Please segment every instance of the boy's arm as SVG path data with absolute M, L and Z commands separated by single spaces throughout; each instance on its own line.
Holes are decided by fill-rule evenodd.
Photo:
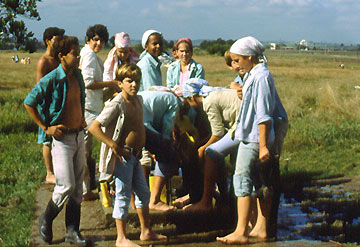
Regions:
M 269 122 L 270 124 L 269 120 L 268 122 L 261 123 L 257 126 L 259 126 L 259 158 L 260 162 L 265 163 L 270 160 L 270 153 L 266 144 L 267 139 L 269 132 Z
M 95 75 L 96 67 L 98 66 L 98 62 L 96 57 L 97 56 L 91 53 L 87 53 L 89 54 L 85 54 L 83 58 L 82 57 L 81 65 L 80 65 L 85 85 L 86 89 L 90 89 L 94 90 L 97 89 L 102 89 L 108 87 L 112 88 L 117 91 L 121 91 L 118 85 L 118 82 L 114 80 L 110 81 L 98 81 L 94 79 Z M 103 74 L 101 74 L 101 79 L 103 76 Z
M 108 87 L 113 89 L 118 92 L 121 91 L 120 87 L 118 85 L 118 81 L 114 80 L 112 81 L 95 81 L 89 85 L 86 86 L 87 89 L 93 89 L 91 90 L 107 88 Z
M 24 104 L 25 108 L 33 120 L 40 128 L 44 130 L 44 132 L 48 135 L 54 136 L 56 139 L 61 140 L 64 136 L 63 130 L 65 129 L 65 126 L 61 124 L 59 125 L 51 126 L 47 126 L 43 123 L 41 118 L 37 109 L 30 106 L 31 105 Z
M 102 142 L 111 148 L 114 154 L 121 160 L 122 160 L 122 155 L 127 160 L 129 160 L 131 155 L 130 149 L 126 149 L 121 147 L 114 141 L 103 132 L 101 128 L 101 123 L 95 119 L 91 124 L 88 129 L 88 131 L 100 141 Z

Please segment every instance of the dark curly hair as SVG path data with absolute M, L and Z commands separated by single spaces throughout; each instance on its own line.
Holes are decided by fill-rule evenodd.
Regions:
M 97 35 L 103 40 L 104 40 L 105 44 L 106 44 L 109 38 L 109 34 L 106 26 L 105 26 L 101 24 L 97 24 L 93 26 L 90 26 L 87 30 L 85 40 L 85 42 L 91 41 L 89 40 L 91 39 Z
M 46 41 L 46 40 L 50 40 L 54 37 L 52 36 L 63 36 L 65 32 L 65 30 L 57 27 L 50 27 L 46 28 L 43 34 L 43 40 L 45 44 L 45 46 L 47 46 Z

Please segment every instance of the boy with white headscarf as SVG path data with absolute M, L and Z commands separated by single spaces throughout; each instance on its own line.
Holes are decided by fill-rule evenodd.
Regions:
M 224 237 L 217 238 L 218 241 L 227 244 L 241 244 L 248 243 L 248 236 L 263 238 L 268 238 L 267 226 L 269 203 L 268 198 L 258 198 L 257 202 L 258 208 L 258 214 L 256 224 L 248 235 L 246 230 L 248 226 L 250 211 L 251 194 L 254 186 L 257 190 L 260 186 L 258 169 L 260 166 L 265 167 L 270 165 L 275 137 L 274 130 L 274 119 L 281 117 L 287 119 L 286 113 L 282 105 L 276 90 L 273 78 L 266 65 L 266 59 L 263 53 L 265 49 L 263 45 L 256 39 L 252 37 L 246 37 L 236 41 L 230 48 L 230 55 L 233 62 L 237 64 L 248 73 L 244 76 L 244 85 L 242 90 L 243 96 L 238 119 L 238 124 L 235 133 L 235 137 L 240 143 L 238 151 L 234 177 L 234 190 L 237 197 L 238 217 L 237 226 L 234 232 Z

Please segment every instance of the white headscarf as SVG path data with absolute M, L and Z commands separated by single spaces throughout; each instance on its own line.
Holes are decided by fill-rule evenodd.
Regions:
M 263 53 L 265 49 L 261 42 L 256 39 L 256 38 L 249 36 L 239 39 L 231 46 L 230 51 L 232 53 L 244 56 L 257 56 L 260 60 L 264 60 L 266 63 L 266 59 Z
M 154 30 L 149 30 L 145 31 L 142 37 L 142 46 L 145 50 L 145 46 L 148 40 L 149 36 L 155 33 L 160 34 L 158 35 L 162 35 L 161 32 Z

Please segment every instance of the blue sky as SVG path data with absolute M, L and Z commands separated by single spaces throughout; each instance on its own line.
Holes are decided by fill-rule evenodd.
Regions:
M 38 4 L 38 10 L 42 21 L 25 20 L 28 29 L 34 32 L 36 38 L 41 38 L 43 30 L 50 26 L 63 27 L 68 35 L 74 35 L 83 40 L 87 27 L 98 23 L 107 25 L 110 35 L 123 31 L 130 34 L 131 39 L 139 40 L 146 29 L 154 29 L 161 31 L 167 40 L 175 40 L 181 37 L 188 37 L 192 39 L 236 39 L 250 35 L 262 41 L 269 41 L 298 42 L 303 39 L 307 41 L 352 44 L 360 44 L 360 0 L 182 0 L 154 0 L 150 1 L 143 0 L 44 0 Z

